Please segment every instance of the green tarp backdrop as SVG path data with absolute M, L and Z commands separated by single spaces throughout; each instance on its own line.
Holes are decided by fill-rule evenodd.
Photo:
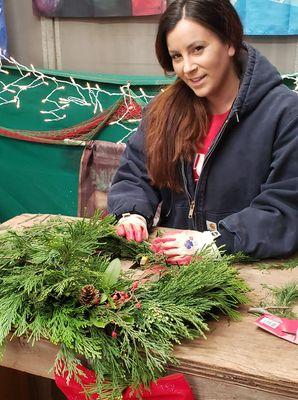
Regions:
M 84 147 L 72 142 L 65 142 L 61 141 L 56 144 L 40 143 L 16 139 L 3 134 L 3 128 L 10 130 L 47 131 L 61 130 L 83 122 L 94 116 L 94 104 L 100 104 L 104 110 L 111 106 L 121 99 L 122 95 L 121 88 L 130 82 L 129 93 L 133 93 L 134 99 L 143 107 L 162 87 L 172 80 L 160 77 L 139 77 L 68 73 L 59 71 L 43 71 L 47 76 L 56 78 L 62 82 L 57 83 L 48 79 L 46 84 L 41 84 L 42 79 L 38 79 L 34 73 L 27 76 L 22 76 L 17 68 L 8 68 L 9 74 L 0 73 L 0 131 L 0 172 L 0 223 L 21 213 L 49 213 L 76 216 L 78 211 L 78 185 L 80 162 Z M 129 131 L 137 126 L 138 122 L 121 120 L 121 122 L 104 127 L 94 139 L 115 142 L 129 135 Z M 57 104 L 63 104 L 61 97 L 68 100 L 69 106 L 59 110 L 55 114 L 48 112 L 56 108 Z M 87 81 L 91 87 L 98 86 L 101 90 L 97 91 L 98 99 L 88 88 Z M 87 99 L 93 97 L 92 106 L 82 105 L 83 97 Z M 294 75 L 284 81 L 294 89 Z M 70 76 L 74 77 L 79 87 L 68 84 Z M 54 119 L 56 115 L 56 121 L 45 122 L 45 118 Z M 17 105 L 16 93 L 19 100 Z M 17 83 L 11 84 L 19 79 Z
M 78 182 L 80 162 L 84 147 L 70 143 L 49 144 L 32 142 L 11 138 L 1 134 L 0 139 L 0 223 L 22 213 L 49 213 L 76 216 L 78 209 Z M 62 93 L 64 98 L 74 97 L 81 98 L 78 90 L 71 85 L 64 84 L 64 88 L 50 96 L 47 102 L 42 101 L 57 87 L 57 83 L 46 80 L 50 84 L 37 85 L 41 80 L 35 82 L 36 87 L 23 90 L 19 95 L 20 105 L 18 109 L 15 102 L 8 102 L 15 94 L 7 90 L 2 91 L 4 86 L 11 90 L 20 90 L 16 85 L 29 86 L 36 78 L 33 73 L 26 77 L 21 77 L 21 80 L 13 85 L 10 84 L 20 78 L 20 71 L 15 68 L 8 68 L 9 74 L 0 74 L 0 80 L 2 84 L 0 88 L 0 127 L 12 130 L 47 131 L 64 129 L 83 122 L 94 116 L 94 107 L 83 106 L 73 102 L 65 110 L 59 111 L 58 115 L 66 114 L 65 118 L 51 122 L 45 122 L 45 117 L 53 118 L 53 114 L 41 114 L 42 110 L 56 109 L 54 103 Z M 63 81 L 69 81 L 70 76 L 74 77 L 77 84 L 85 88 L 88 81 L 91 87 L 98 85 L 101 89 L 99 100 L 104 110 L 111 106 L 122 97 L 120 87 L 130 82 L 130 89 L 137 98 L 138 102 L 143 105 L 166 84 L 170 82 L 170 79 L 155 77 L 142 77 L 84 74 L 70 73 L 55 71 L 42 71 L 48 76 Z M 121 124 L 106 126 L 94 139 L 116 142 L 126 136 L 130 132 L 124 127 L 135 128 L 137 123 L 121 121 Z M 142 99 L 142 93 L 146 93 L 145 103 Z M 84 95 L 88 101 L 88 90 Z

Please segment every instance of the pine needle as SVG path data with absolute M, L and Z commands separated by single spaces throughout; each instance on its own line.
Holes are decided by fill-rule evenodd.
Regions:
M 96 375 L 97 382 L 93 390 L 106 394 L 106 399 L 116 399 L 127 386 L 137 387 L 141 384 L 148 385 L 150 381 L 155 380 L 163 374 L 167 365 L 178 363 L 173 354 L 173 345 L 183 340 L 203 336 L 208 332 L 208 320 L 223 314 L 235 319 L 239 318 L 238 305 L 247 302 L 246 294 L 248 288 L 231 264 L 233 258 L 224 256 L 217 261 L 207 257 L 194 261 L 187 267 L 180 268 L 168 266 L 166 272 L 135 281 L 132 272 L 120 272 L 120 264 L 116 257 L 133 259 L 137 262 L 145 256 L 149 267 L 162 261 L 152 253 L 148 243 L 129 242 L 117 236 L 114 227 L 115 220 L 111 217 L 102 219 L 97 215 L 89 220 L 83 219 L 69 222 L 56 218 L 23 230 L 2 232 L 0 236 L 0 346 L 4 344 L 9 332 L 13 330 L 15 336 L 24 336 L 33 343 L 44 337 L 61 347 L 54 366 L 55 371 L 62 374 L 67 370 L 69 379 L 72 375 L 80 382 L 80 374 L 78 354 L 86 359 Z M 94 288 L 90 298 L 82 296 L 85 286 Z M 84 388 L 90 393 L 91 388 Z
M 279 269 L 288 270 L 293 269 L 298 267 L 298 256 L 287 259 L 271 260 L 269 260 L 265 262 L 256 262 L 254 266 L 258 269 L 262 270 L 273 269 Z
M 265 305 L 268 310 L 273 312 L 274 314 L 279 316 L 288 318 L 297 319 L 298 317 L 293 311 L 293 307 L 298 303 L 298 282 L 291 282 L 286 284 L 281 287 L 273 287 L 266 285 L 262 285 L 270 291 L 271 298 L 261 305 Z

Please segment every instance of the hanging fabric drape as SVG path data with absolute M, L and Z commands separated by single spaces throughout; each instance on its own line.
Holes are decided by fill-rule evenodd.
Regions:
M 81 159 L 80 172 L 79 177 L 78 216 L 83 217 L 91 217 L 96 210 L 106 211 L 107 193 L 113 177 L 119 164 L 120 157 L 125 148 L 125 144 L 118 144 L 110 142 L 100 141 L 90 141 L 85 148 Z

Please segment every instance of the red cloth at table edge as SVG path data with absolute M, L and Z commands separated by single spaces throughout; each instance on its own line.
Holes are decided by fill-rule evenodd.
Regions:
M 136 391 L 134 391 L 129 388 L 125 389 L 123 393 L 123 400 L 139 400 L 138 394 L 141 394 L 141 398 L 145 400 L 195 400 L 190 387 L 183 374 L 177 373 L 159 379 L 155 382 L 151 382 L 149 391 L 141 388 Z M 68 386 L 66 382 L 67 372 L 62 375 L 55 374 L 55 381 L 57 386 L 61 390 L 68 400 L 87 400 L 86 396 L 83 392 L 83 386 L 75 381 L 74 377 L 70 378 Z M 89 385 L 95 383 L 95 373 L 83 366 L 77 366 L 86 375 L 81 377 L 82 385 Z M 90 399 L 94 400 L 98 400 L 101 398 L 96 394 L 92 394 Z

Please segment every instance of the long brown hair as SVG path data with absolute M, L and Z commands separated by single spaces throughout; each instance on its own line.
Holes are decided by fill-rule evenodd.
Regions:
M 209 124 L 206 100 L 197 96 L 180 78 L 157 96 L 149 106 L 146 116 L 146 142 L 147 168 L 152 184 L 160 188 L 167 187 L 180 192 L 182 185 L 179 164 L 181 159 L 190 161 L 195 153 L 197 145 L 207 133 Z M 160 19 L 155 45 L 156 53 L 159 62 L 166 74 L 173 73 L 172 60 L 168 51 L 166 38 L 168 34 L 183 17 L 199 23 L 215 33 L 225 43 L 232 44 L 235 49 L 234 59 L 236 69 L 238 65 L 238 57 L 242 46 L 243 30 L 239 17 L 229 0 L 175 0 L 167 9 Z

